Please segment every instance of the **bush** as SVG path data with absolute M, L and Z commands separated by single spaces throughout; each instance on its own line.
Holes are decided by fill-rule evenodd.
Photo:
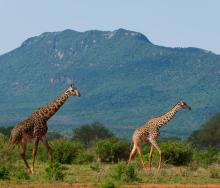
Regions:
M 218 149 L 218 152 L 214 155 L 213 160 L 213 162 L 217 164 L 219 167 L 220 165 L 220 151 Z
M 105 126 L 98 122 L 93 122 L 95 123 L 83 125 L 79 128 L 73 129 L 73 140 L 81 143 L 85 146 L 88 147 L 90 146 L 98 140 L 101 139 L 109 138 L 114 136 Z
M 220 178 L 220 174 L 218 169 L 212 168 L 210 170 L 210 178 Z
M 53 145 L 53 152 L 54 150 L 53 156 L 55 161 L 60 163 L 63 164 L 70 164 L 76 162 L 77 156 L 78 154 L 82 152 L 84 148 L 83 145 L 78 142 L 71 142 L 67 140 L 57 140 L 59 141 L 54 141 L 52 145 Z
M 128 142 L 124 140 L 115 138 L 109 138 L 107 139 L 106 139 L 98 141 L 97 142 L 95 145 L 95 150 L 96 154 L 101 161 L 109 163 L 110 162 L 117 162 L 121 160 L 127 160 L 129 155 L 129 147 L 130 147 Z
M 47 135 L 47 139 L 50 141 L 54 140 L 63 139 L 65 138 L 65 136 L 57 132 L 48 132 Z
M 41 162 L 48 162 L 48 153 L 45 146 L 40 142 L 39 143 L 38 148 L 36 156 L 36 160 L 37 160 Z M 32 159 L 32 154 L 34 146 L 34 141 L 36 140 L 32 140 L 27 146 L 26 155 L 26 159 Z
M 29 174 L 24 170 L 22 169 L 17 169 L 14 174 L 15 178 L 19 180 L 29 180 L 30 178 Z
M 100 172 L 100 170 L 101 168 L 99 163 L 94 163 L 90 165 L 91 170 L 98 172 Z
M 218 153 L 216 152 L 218 151 L 212 148 L 207 148 L 205 149 L 199 150 L 195 150 L 193 155 L 193 159 L 196 163 L 205 165 L 209 165 L 215 162 L 217 162 L 217 161 L 216 157 Z
M 192 161 L 193 151 L 190 146 L 183 142 L 179 141 L 171 141 L 167 142 L 163 142 L 161 145 L 162 154 L 163 158 L 167 163 L 175 165 L 186 165 L 190 163 Z
M 14 162 L 16 158 L 15 151 L 13 151 L 13 146 L 9 144 L 8 139 L 7 137 L 0 133 L 0 164 L 3 164 L 9 167 L 12 167 L 14 164 Z
M 87 150 L 84 150 L 80 151 L 77 155 L 75 161 L 74 159 L 74 163 L 79 164 L 86 164 L 94 161 L 94 155 L 90 152 L 92 151 Z
M 63 181 L 64 177 L 64 174 L 62 172 L 61 167 L 59 163 L 51 163 L 46 167 L 45 172 L 45 174 L 47 179 L 53 181 L 59 181 L 57 180 Z
M 7 137 L 8 138 L 10 136 L 11 130 L 14 128 L 11 126 L 9 127 L 0 127 L 0 133 Z
M 101 188 L 116 188 L 115 184 L 111 181 L 108 180 L 106 181 L 105 182 L 101 184 Z
M 9 179 L 9 173 L 8 169 L 4 166 L 1 165 L 0 168 L 0 180 L 4 180 Z
M 220 125 L 219 127 L 220 119 L 220 113 L 217 113 L 213 116 L 204 124 L 197 130 L 194 131 L 190 136 L 188 140 L 193 144 L 197 146 L 203 147 L 212 146 L 216 146 L 214 147 L 220 146 Z
M 124 162 L 122 162 L 115 165 L 111 168 L 111 177 L 116 180 L 118 180 L 124 182 L 130 182 L 135 181 L 137 180 L 137 176 L 133 166 L 129 165 L 128 165 Z

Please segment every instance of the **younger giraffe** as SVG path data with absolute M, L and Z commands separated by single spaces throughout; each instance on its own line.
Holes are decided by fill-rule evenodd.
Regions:
M 52 159 L 52 150 L 48 143 L 46 136 L 47 131 L 48 129 L 47 125 L 47 121 L 54 115 L 65 102 L 68 98 L 70 96 L 80 96 L 80 92 L 77 89 L 77 88 L 72 85 L 66 89 L 63 94 L 56 99 L 51 103 L 39 108 L 31 114 L 28 118 L 17 124 L 15 128 L 12 129 L 10 139 L 11 144 L 18 144 L 20 148 L 20 152 L 21 158 L 22 158 L 29 173 L 34 173 L 34 164 L 39 142 L 40 140 L 44 144 L 48 152 L 49 158 L 51 161 Z M 32 158 L 32 168 L 30 168 L 25 158 L 25 154 L 27 142 L 32 139 L 35 139 L 35 144 L 33 149 Z
M 152 154 L 154 147 L 159 153 L 160 157 L 158 167 L 158 171 L 160 170 L 162 157 L 161 151 L 158 145 L 156 140 L 160 133 L 159 130 L 162 126 L 169 122 L 180 109 L 186 109 L 191 110 L 191 108 L 187 103 L 183 101 L 179 101 L 172 109 L 163 115 L 161 116 L 150 119 L 144 126 L 140 127 L 135 130 L 132 138 L 133 148 L 130 154 L 130 155 L 128 163 L 129 165 L 134 158 L 136 152 L 137 150 L 138 156 L 139 158 L 144 168 L 145 168 L 144 162 L 142 156 L 141 147 L 144 143 L 148 142 L 152 145 L 151 146 L 149 157 L 149 167 L 151 170 L 151 166 Z

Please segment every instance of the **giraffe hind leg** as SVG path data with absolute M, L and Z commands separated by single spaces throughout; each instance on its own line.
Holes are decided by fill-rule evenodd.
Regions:
M 128 164 L 130 164 L 132 160 L 133 160 L 136 153 L 136 149 L 137 151 L 136 146 L 134 143 L 131 153 L 130 151 L 129 161 L 128 159 Z
M 141 146 L 139 145 L 137 145 L 137 151 L 139 159 L 141 162 L 145 170 L 146 170 L 146 169 L 143 159 L 141 150 Z
M 162 155 L 162 153 L 156 141 L 157 140 L 151 139 L 150 138 L 150 142 L 154 147 L 155 148 L 156 148 L 158 152 L 160 157 L 158 165 L 158 173 L 161 167 Z

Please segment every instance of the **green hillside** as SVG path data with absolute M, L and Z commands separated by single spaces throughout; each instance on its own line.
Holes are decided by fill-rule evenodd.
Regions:
M 146 38 L 143 34 L 122 29 L 112 31 L 93 31 L 79 32 L 68 30 L 57 32 L 45 33 L 27 40 L 18 48 L 0 57 L 0 126 L 13 125 L 27 116 L 36 108 L 51 101 L 56 97 L 73 81 L 82 93 L 82 98 L 72 98 L 63 107 L 49 122 L 49 129 L 61 130 L 65 132 L 84 123 L 95 121 L 100 121 L 122 136 L 129 136 L 136 127 L 141 125 L 151 117 L 164 113 L 180 99 L 183 99 L 192 106 L 192 112 L 182 111 L 166 126 L 162 129 L 162 133 L 170 135 L 187 136 L 198 127 L 212 115 L 220 110 L 220 56 L 208 51 L 196 48 L 171 48 L 155 45 Z

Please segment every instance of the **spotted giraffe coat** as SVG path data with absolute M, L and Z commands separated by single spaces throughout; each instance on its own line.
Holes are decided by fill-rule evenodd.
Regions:
M 137 128 L 134 133 L 132 138 L 132 142 L 135 144 L 141 145 L 149 141 L 149 139 L 155 139 L 160 135 L 160 131 L 159 130 L 162 125 L 164 125 L 170 121 L 175 115 L 178 110 L 182 108 L 177 104 L 168 112 L 161 116 L 153 118 L 147 122 L 144 126 Z
M 39 139 L 46 134 L 48 129 L 47 124 L 48 119 L 53 116 L 64 103 L 67 99 L 69 97 L 67 93 L 64 93 L 59 97 L 51 103 L 39 108 L 35 111 L 26 119 L 17 124 L 15 128 L 12 129 L 11 133 L 10 142 L 13 144 L 18 144 L 21 140 L 22 139 L 27 139 L 27 140 L 35 138 L 39 138 Z

